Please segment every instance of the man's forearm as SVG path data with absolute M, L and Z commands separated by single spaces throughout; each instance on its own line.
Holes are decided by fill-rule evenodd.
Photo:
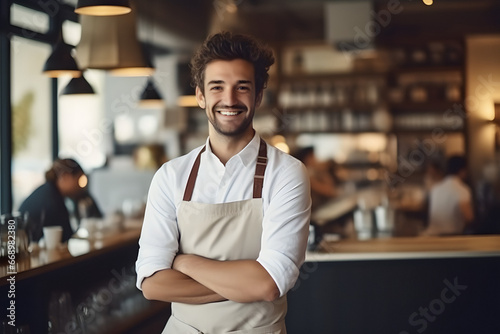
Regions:
M 174 261 L 173 268 L 189 276 L 209 289 L 230 300 L 243 303 L 266 300 L 271 301 L 279 297 L 279 290 L 275 282 L 266 270 L 256 260 L 217 261 L 193 255 L 178 255 Z
M 157 300 L 167 302 L 177 302 L 191 304 L 201 304 L 221 301 L 225 299 L 213 291 L 186 275 L 174 269 L 166 269 L 157 272 L 153 275 L 145 279 L 142 283 L 142 288 L 144 296 L 148 299 L 153 300 Z

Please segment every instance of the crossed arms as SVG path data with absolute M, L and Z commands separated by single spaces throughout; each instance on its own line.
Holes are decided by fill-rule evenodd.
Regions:
M 181 255 L 176 256 L 171 269 L 160 270 L 153 275 L 143 280 L 142 286 L 143 294 L 147 299 L 194 304 L 210 303 L 228 299 L 236 302 L 273 301 L 279 297 L 279 289 L 270 275 L 257 261 L 251 260 L 221 261 L 213 260 L 193 255 Z

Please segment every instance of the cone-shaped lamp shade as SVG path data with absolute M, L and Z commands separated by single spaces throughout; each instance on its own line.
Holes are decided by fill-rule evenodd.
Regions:
M 58 77 L 64 75 L 69 75 L 72 77 L 76 77 L 81 76 L 81 72 L 77 65 L 76 61 L 71 54 L 72 48 L 71 46 L 63 42 L 61 38 L 56 44 L 51 54 L 47 60 L 43 68 L 43 72 L 50 77 Z
M 66 87 L 61 91 L 61 95 L 87 94 L 95 94 L 94 90 L 92 87 L 84 77 L 83 75 L 81 76 L 76 78 L 72 78 Z
M 78 0 L 75 10 L 77 14 L 85 15 L 98 16 L 105 16 L 122 15 L 131 12 L 131 8 L 128 0 Z
M 137 38 L 135 14 L 133 12 L 124 15 L 103 17 L 97 16 L 81 16 L 82 35 L 81 40 L 76 49 L 78 62 L 83 70 L 89 68 L 93 69 L 110 70 L 112 75 L 131 76 L 150 76 L 155 70 L 147 60 L 143 49 Z
M 145 88 L 140 97 L 139 107 L 144 108 L 160 108 L 164 106 L 163 100 L 151 78 L 149 78 L 147 82 L 146 88 Z

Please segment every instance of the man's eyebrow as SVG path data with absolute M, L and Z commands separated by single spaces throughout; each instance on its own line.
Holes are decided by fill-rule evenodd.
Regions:
M 225 82 L 222 80 L 212 80 L 208 82 L 207 85 L 215 85 L 222 84 Z M 253 82 L 250 80 L 238 80 L 238 84 L 250 84 Z
M 222 80 L 212 80 L 208 82 L 207 85 L 216 84 L 221 84 L 225 82 Z

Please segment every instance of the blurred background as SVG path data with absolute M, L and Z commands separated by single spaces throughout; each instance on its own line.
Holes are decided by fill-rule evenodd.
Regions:
M 498 243 L 497 236 L 416 239 L 429 225 L 429 193 L 443 180 L 448 157 L 464 156 L 468 172 L 462 183 L 471 193 L 474 217 L 464 234 L 500 234 L 500 1 L 492 0 L 113 0 L 128 14 L 95 16 L 85 13 L 89 0 L 0 0 L 0 148 L 1 278 L 10 275 L 7 259 L 7 224 L 16 224 L 21 237 L 23 216 L 11 216 L 29 195 L 45 182 L 45 173 L 57 157 L 75 159 L 83 168 L 84 201 L 67 203 L 73 229 L 78 231 L 64 248 L 53 251 L 35 249 L 19 237 L 16 258 L 19 333 L 57 333 L 71 329 L 85 333 L 159 333 L 168 317 L 169 304 L 148 302 L 134 286 L 137 245 L 149 184 L 160 165 L 205 143 L 209 131 L 205 112 L 197 107 L 190 81 L 189 61 L 193 53 L 208 35 L 223 30 L 253 35 L 272 48 L 276 59 L 261 107 L 255 112 L 254 129 L 270 144 L 302 160 L 310 173 L 313 203 L 309 250 L 314 250 L 323 239 L 322 252 L 310 252 L 295 289 L 290 293 L 288 328 L 297 333 L 329 333 L 334 328 L 343 333 L 388 333 L 415 326 L 418 306 L 426 304 L 439 319 L 431 324 L 436 333 L 497 332 L 498 296 Z M 435 299 L 458 282 L 471 287 L 451 306 Z M 7 296 L 9 282 L 0 284 L 2 296 Z M 1 327 L 4 333 L 13 333 L 4 320 Z M 104 234 L 104 221 L 114 225 Z
M 254 35 L 272 48 L 276 57 L 262 106 L 256 114 L 254 125 L 259 134 L 275 146 L 292 154 L 305 147 L 313 147 L 317 163 L 329 170 L 336 188 L 332 197 L 349 194 L 371 186 L 381 187 L 386 195 L 425 225 L 426 169 L 433 162 L 443 163 L 452 154 L 466 155 L 469 171 L 469 182 L 479 215 L 488 211 L 486 200 L 495 202 L 498 175 L 499 121 L 495 108 L 500 100 L 500 4 L 494 0 L 357 1 L 253 0 L 131 1 L 131 14 L 114 17 L 79 16 L 73 12 L 77 1 L 49 1 L 11 0 L 2 2 L 2 134 L 1 212 L 11 212 L 43 181 L 43 176 L 55 156 L 76 158 L 88 175 L 90 191 L 105 214 L 130 210 L 144 202 L 150 180 L 155 170 L 164 162 L 183 154 L 204 143 L 208 134 L 206 116 L 194 103 L 188 64 L 194 49 L 211 33 L 224 30 Z M 66 75 L 49 77 L 42 71 L 54 47 L 62 41 L 67 44 L 91 91 L 72 91 L 67 87 L 71 77 Z M 142 99 L 151 85 L 157 95 L 154 101 Z M 127 73 L 127 67 L 145 67 L 149 72 Z M 125 55 L 138 54 L 137 59 L 127 60 Z

